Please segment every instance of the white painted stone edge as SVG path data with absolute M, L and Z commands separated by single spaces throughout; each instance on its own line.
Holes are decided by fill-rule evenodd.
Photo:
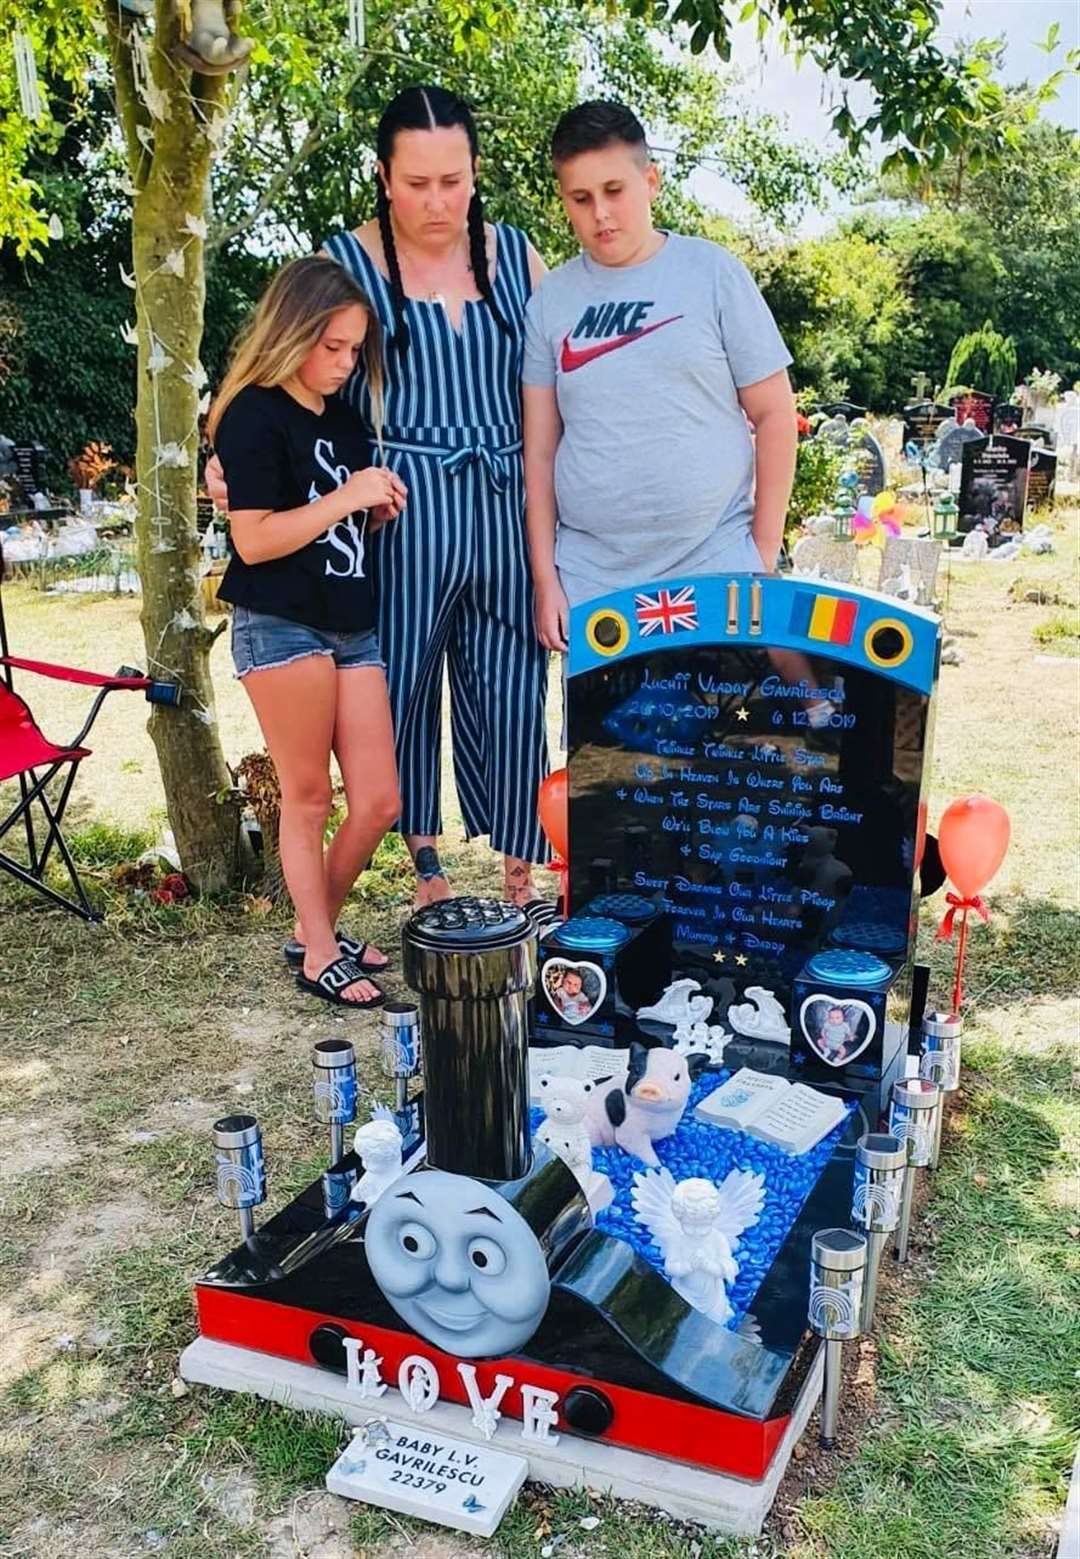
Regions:
M 531 1480 L 559 1487 L 585 1487 L 652 1506 L 678 1519 L 691 1520 L 731 1535 L 758 1535 L 792 1453 L 807 1424 L 821 1392 L 824 1350 L 820 1348 L 765 1478 L 757 1483 L 574 1435 L 561 1430 L 557 1445 L 538 1447 L 521 1439 L 516 1421 L 507 1419 L 491 1445 L 526 1456 Z M 200 1337 L 182 1352 L 178 1372 L 187 1382 L 253 1394 L 298 1410 L 325 1413 L 358 1425 L 379 1412 L 347 1389 L 345 1378 L 326 1370 Z M 483 1445 L 466 1407 L 441 1401 L 427 1413 L 416 1415 L 396 1393 L 384 1407 L 387 1416 Z

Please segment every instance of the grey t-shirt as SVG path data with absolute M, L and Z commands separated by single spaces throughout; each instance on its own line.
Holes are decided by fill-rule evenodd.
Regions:
M 655 255 L 636 267 L 604 267 L 582 254 L 546 276 L 527 304 L 523 381 L 528 386 L 555 386 L 563 430 L 554 465 L 558 522 L 555 560 L 571 604 L 611 590 L 679 574 L 755 570 L 763 565 L 750 536 L 753 502 L 753 446 L 736 392 L 783 369 L 792 361 L 773 318 L 748 270 L 733 254 L 710 241 L 670 234 Z

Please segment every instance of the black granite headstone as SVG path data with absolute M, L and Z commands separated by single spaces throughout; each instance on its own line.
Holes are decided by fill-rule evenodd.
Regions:
M 1033 510 L 1050 506 L 1054 501 L 1058 456 L 1050 450 L 1036 447 L 1031 451 L 1027 493 L 1027 508 Z
M 995 432 L 1000 432 L 1011 435 L 1016 435 L 1024 420 L 1023 408 L 1013 402 L 1000 402 L 993 409 L 993 428 Z
M 981 442 L 985 437 L 974 425 L 962 425 L 949 428 L 942 431 L 939 440 L 937 456 L 937 463 L 940 469 L 947 471 L 952 464 L 960 462 L 965 448 L 968 444 Z
M 875 496 L 884 489 L 886 481 L 886 463 L 883 448 L 866 422 L 857 422 L 852 426 L 847 460 L 854 467 L 857 478 L 856 492 L 860 496 Z
M 903 410 L 904 431 L 903 435 L 904 447 L 913 442 L 921 448 L 935 441 L 942 422 L 952 415 L 950 408 L 929 400 L 907 404 Z
M 1032 423 L 1021 426 L 1016 432 L 1016 436 L 1028 440 L 1034 444 L 1038 444 L 1050 449 L 1056 448 L 1056 431 L 1043 424 Z
M 958 532 L 962 535 L 977 529 L 985 531 L 993 547 L 1022 532 L 1028 480 L 1028 468 L 1031 445 L 1026 441 L 1003 435 L 968 443 L 963 450 L 958 522 Z
M 829 417 L 843 416 L 848 422 L 867 416 L 868 408 L 864 406 L 860 406 L 847 400 L 843 399 L 820 404 L 820 408 Z

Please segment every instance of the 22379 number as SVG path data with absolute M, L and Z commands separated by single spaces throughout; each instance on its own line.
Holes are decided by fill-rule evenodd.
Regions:
M 433 1478 L 399 1469 L 390 1474 L 390 1483 L 398 1483 L 422 1491 L 433 1491 L 439 1494 L 444 1493 L 448 1485 Z

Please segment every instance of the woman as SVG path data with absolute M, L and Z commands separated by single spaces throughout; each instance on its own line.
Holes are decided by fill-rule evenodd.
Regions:
M 377 636 L 366 538 L 373 525 L 396 519 L 406 501 L 405 487 L 393 472 L 371 466 L 371 446 L 361 425 L 336 394 L 362 361 L 378 437 L 381 375 L 380 329 L 365 292 L 333 259 L 317 256 L 292 262 L 275 277 L 240 342 L 209 416 L 209 430 L 230 492 L 230 560 L 219 594 L 233 605 L 232 644 L 236 672 L 250 696 L 282 788 L 279 848 L 283 872 L 297 915 L 296 936 L 286 950 L 302 990 L 336 1004 L 370 1009 L 385 998 L 371 975 L 387 966 L 379 950 L 338 935 L 336 917 L 354 881 L 399 810 L 391 719 Z M 323 842 L 332 803 L 330 751 L 338 757 L 349 809 L 325 852 Z
M 371 295 L 384 329 L 385 459 L 410 490 L 408 514 L 378 537 L 380 635 L 394 717 L 402 801 L 401 826 L 418 871 L 417 904 L 450 896 L 439 858 L 442 676 L 448 659 L 455 775 L 467 835 L 487 835 L 504 857 L 505 894 L 519 905 L 539 898 L 529 866 L 547 859 L 535 802 L 547 765 L 545 714 L 547 656 L 532 628 L 532 588 L 525 544 L 520 379 L 525 304 L 544 267 L 523 234 L 507 225 L 486 225 L 476 181 L 478 147 L 475 123 L 464 101 L 430 85 L 405 89 L 387 106 L 377 130 L 376 217 L 357 229 L 328 239 L 325 248 Z M 357 373 L 343 392 L 369 428 L 372 424 L 372 387 Z

